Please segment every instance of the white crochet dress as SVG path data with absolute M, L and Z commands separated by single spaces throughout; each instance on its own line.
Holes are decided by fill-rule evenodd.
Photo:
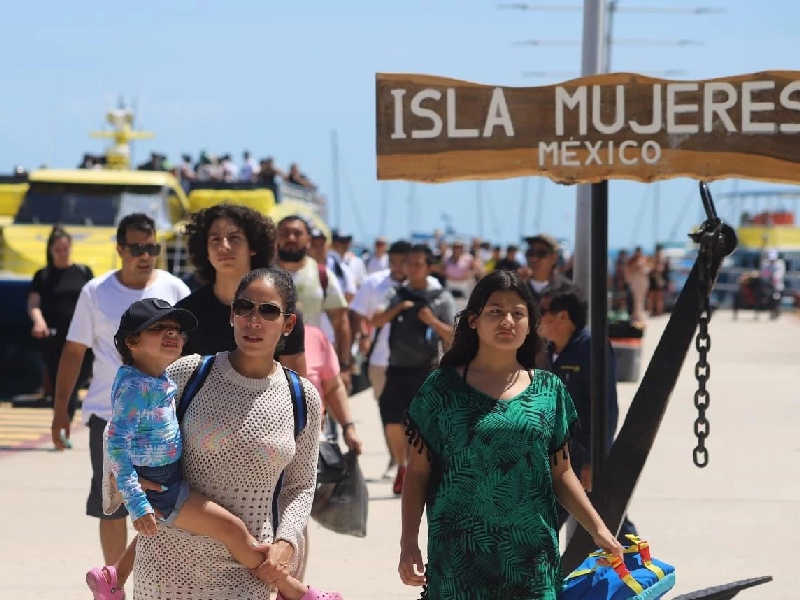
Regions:
M 182 423 L 184 475 L 191 486 L 242 519 L 256 539 L 268 543 L 273 540 L 273 495 L 280 477 L 284 473 L 277 503 L 278 525 L 274 538 L 287 540 L 296 547 L 292 571 L 298 573 L 304 549 L 303 531 L 308 521 L 314 494 L 318 456 L 321 404 L 318 392 L 308 380 L 302 380 L 308 405 L 307 425 L 295 443 L 292 401 L 284 371 L 279 367 L 271 378 L 249 380 L 234 371 L 226 353 L 219 353 L 207 379 L 192 401 Z M 269 600 L 269 586 L 261 582 L 235 561 L 225 547 L 215 540 L 161 524 L 159 534 L 153 537 L 139 536 L 134 573 L 134 600 Z M 168 374 L 178 385 L 178 398 L 201 357 L 192 355 L 180 359 L 167 369 Z M 104 485 L 105 508 L 113 510 L 113 489 Z

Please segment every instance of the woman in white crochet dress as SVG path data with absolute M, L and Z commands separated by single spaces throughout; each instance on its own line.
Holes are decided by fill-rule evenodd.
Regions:
M 295 420 L 289 384 L 281 367 L 273 358 L 277 345 L 292 329 L 296 296 L 290 276 L 280 270 L 258 269 L 245 276 L 235 296 L 230 318 L 237 347 L 235 351 L 218 353 L 210 372 L 194 396 L 182 421 L 184 477 L 192 487 L 243 520 L 254 537 L 261 541 L 266 560 L 262 566 L 251 572 L 234 560 L 226 548 L 217 541 L 162 524 L 157 536 L 139 536 L 134 569 L 134 600 L 174 599 L 179 600 L 269 600 L 270 584 L 290 574 L 296 576 L 302 567 L 303 535 L 310 513 L 316 482 L 321 405 L 318 393 L 309 381 L 301 379 L 307 403 L 307 425 L 295 439 Z M 176 384 L 179 397 L 202 357 L 194 354 L 180 359 L 167 368 L 167 374 Z M 277 319 L 270 315 L 277 305 L 281 310 Z

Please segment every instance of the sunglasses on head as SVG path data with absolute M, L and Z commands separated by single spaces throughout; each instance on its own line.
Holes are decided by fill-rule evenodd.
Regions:
M 124 245 L 128 250 L 132 257 L 140 257 L 147 253 L 150 257 L 158 256 L 161 251 L 161 245 L 156 243 L 149 244 L 133 243 Z
M 278 320 L 281 315 L 288 316 L 289 313 L 284 313 L 279 305 L 271 303 L 265 303 L 257 304 L 245 298 L 237 298 L 232 304 L 232 309 L 235 316 L 240 317 L 250 317 L 256 309 L 263 320 L 273 322 Z

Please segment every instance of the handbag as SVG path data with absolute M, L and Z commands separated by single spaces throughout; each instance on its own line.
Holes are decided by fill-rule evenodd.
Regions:
M 657 600 L 675 586 L 675 567 L 651 557 L 649 543 L 633 535 L 626 535 L 631 544 L 623 550 L 624 561 L 599 550 L 590 554 L 582 564 L 565 578 L 563 590 L 558 600 Z
M 317 484 L 325 484 L 338 483 L 344 479 L 347 475 L 347 465 L 338 443 L 336 440 L 326 440 L 319 443 L 319 458 L 317 468 Z
M 350 450 L 343 459 L 347 465 L 347 474 L 342 480 L 334 484 L 324 484 L 318 485 L 311 511 L 311 516 L 320 526 L 337 533 L 362 538 L 367 534 L 369 494 L 366 482 L 358 462 L 358 456 Z

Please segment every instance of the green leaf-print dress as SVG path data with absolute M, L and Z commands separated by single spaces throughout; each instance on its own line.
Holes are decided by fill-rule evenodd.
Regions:
M 560 593 L 562 578 L 558 543 L 556 501 L 551 480 L 551 456 L 564 449 L 577 418 L 573 402 L 558 376 L 536 369 L 529 387 L 511 400 L 496 400 L 466 383 L 454 368 L 448 367 L 434 371 L 421 387 L 408 412 L 406 425 L 409 438 L 417 452 L 426 452 L 433 465 L 426 501 L 428 544 L 427 585 L 422 597 L 433 600 L 555 600 Z

